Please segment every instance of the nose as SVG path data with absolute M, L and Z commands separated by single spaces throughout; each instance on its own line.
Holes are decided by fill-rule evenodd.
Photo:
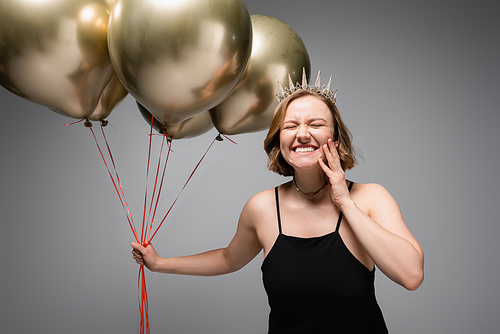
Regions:
M 297 130 L 296 137 L 301 143 L 309 141 L 311 136 L 308 130 L 308 127 L 304 125 L 300 125 Z

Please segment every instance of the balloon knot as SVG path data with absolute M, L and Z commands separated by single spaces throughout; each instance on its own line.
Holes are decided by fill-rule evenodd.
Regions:
M 221 141 L 223 141 L 223 138 L 222 137 L 226 138 L 228 140 L 232 143 L 236 145 L 238 145 L 235 141 L 231 139 L 227 136 L 221 133 L 220 132 L 216 138 L 216 140 Z

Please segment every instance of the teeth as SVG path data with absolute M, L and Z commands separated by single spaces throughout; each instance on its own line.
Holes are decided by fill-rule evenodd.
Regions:
M 298 147 L 300 148 L 296 148 L 295 151 L 296 152 L 302 153 L 303 152 L 310 152 L 314 151 L 314 148 L 312 147 Z

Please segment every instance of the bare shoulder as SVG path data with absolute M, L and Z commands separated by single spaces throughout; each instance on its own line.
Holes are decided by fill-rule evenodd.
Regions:
M 366 213 L 371 216 L 382 210 L 388 210 L 392 211 L 396 214 L 400 214 L 398 205 L 393 197 L 385 187 L 376 183 L 354 183 L 351 193 L 354 200 L 359 207 Z
M 248 200 L 243 209 L 241 214 L 241 218 L 249 223 L 254 224 L 260 222 L 265 221 L 268 216 L 275 213 L 275 201 L 274 188 L 257 193 Z
M 390 195 L 386 188 L 383 186 L 379 184 L 375 183 L 357 183 L 357 182 L 353 184 L 352 193 L 365 198 L 366 197 L 372 197 L 385 196 Z
M 252 196 L 247 202 L 243 210 L 248 212 L 250 214 L 261 214 L 273 209 L 274 209 L 275 198 L 274 187 L 273 189 L 269 189 L 258 193 Z
M 354 182 L 353 187 L 353 191 L 359 191 L 365 194 L 368 193 L 387 192 L 387 190 L 382 185 L 375 183 L 362 183 Z
M 358 183 L 354 183 L 352 190 L 352 198 L 361 210 L 362 210 L 376 222 L 383 227 L 391 232 L 404 238 L 413 244 L 416 249 L 422 254 L 422 251 L 420 246 L 411 233 L 406 225 L 401 212 L 399 206 L 388 190 L 381 185 L 373 183 L 364 184 Z

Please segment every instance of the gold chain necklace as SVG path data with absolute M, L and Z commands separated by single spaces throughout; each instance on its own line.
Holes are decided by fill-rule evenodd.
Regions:
M 312 194 L 306 194 L 299 189 L 295 181 L 295 179 L 293 179 L 293 181 L 295 188 L 299 194 L 303 197 L 308 199 L 312 198 L 316 196 L 327 186 L 328 182 L 324 182 L 326 183 L 317 191 Z

